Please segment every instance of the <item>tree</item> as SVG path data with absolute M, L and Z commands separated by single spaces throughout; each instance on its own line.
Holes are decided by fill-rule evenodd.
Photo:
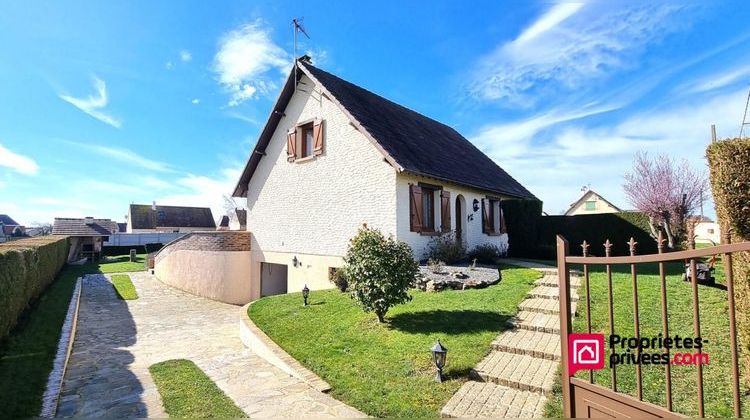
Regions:
M 665 155 L 660 155 L 651 159 L 646 152 L 639 152 L 634 156 L 633 171 L 625 174 L 625 183 L 623 187 L 627 198 L 634 207 L 649 217 L 649 223 L 652 237 L 656 239 L 660 228 L 665 233 L 668 247 L 672 250 L 683 241 L 686 236 L 688 216 L 694 213 L 704 202 L 707 189 L 707 180 L 704 173 L 694 170 L 685 159 L 678 161 Z
M 378 320 L 382 323 L 389 308 L 395 305 L 410 301 L 412 297 L 407 294 L 409 288 L 413 285 L 418 269 L 417 263 L 412 256 L 412 251 L 408 244 L 396 240 L 391 236 L 387 238 L 378 230 L 369 228 L 365 224 L 351 240 L 345 260 L 345 270 L 352 292 L 352 296 L 365 312 L 375 312 Z

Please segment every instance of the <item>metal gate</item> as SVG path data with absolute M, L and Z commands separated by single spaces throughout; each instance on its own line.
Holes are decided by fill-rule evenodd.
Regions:
M 611 388 L 595 384 L 593 371 L 589 371 L 588 381 L 569 376 L 568 349 L 569 334 L 573 333 L 570 292 L 570 264 L 582 265 L 586 300 L 586 323 L 588 333 L 592 332 L 589 279 L 589 265 L 604 266 L 606 270 L 608 295 L 609 335 L 614 334 L 612 274 L 611 265 L 628 264 L 631 270 L 633 297 L 633 333 L 639 340 L 639 316 L 637 263 L 659 263 L 662 329 L 664 338 L 669 336 L 665 261 L 688 261 L 692 294 L 693 327 L 696 338 L 700 336 L 697 262 L 699 258 L 723 254 L 728 300 L 729 336 L 731 347 L 731 374 L 734 415 L 740 418 L 742 414 L 740 396 L 737 339 L 735 319 L 734 282 L 732 268 L 732 252 L 750 251 L 750 242 L 731 244 L 728 231 L 725 236 L 725 244 L 696 250 L 693 242 L 690 250 L 677 252 L 663 253 L 663 239 L 659 235 L 658 246 L 659 254 L 635 255 L 635 240 L 629 242 L 630 256 L 612 257 L 610 252 L 612 244 L 608 241 L 604 244 L 605 257 L 593 257 L 588 254 L 589 243 L 582 243 L 583 256 L 570 256 L 568 242 L 561 236 L 557 235 L 557 262 L 559 274 L 559 286 L 563 411 L 564 417 L 594 418 L 609 417 L 683 417 L 672 411 L 672 377 L 669 363 L 665 364 L 666 407 L 643 401 L 641 369 L 639 364 L 635 369 L 637 398 L 617 391 L 616 366 L 611 367 Z M 701 365 L 697 364 L 696 393 L 699 417 L 705 417 L 704 406 L 703 370 Z

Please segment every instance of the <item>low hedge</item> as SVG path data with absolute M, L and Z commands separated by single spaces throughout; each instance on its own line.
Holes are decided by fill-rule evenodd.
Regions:
M 69 242 L 67 237 L 57 236 L 44 236 L 44 237 L 24 239 L 0 244 L 0 341 L 4 339 L 16 324 L 19 317 L 32 301 L 46 289 L 66 262 L 69 248 Z
M 731 228 L 732 242 L 750 241 L 750 170 L 750 139 L 728 139 L 710 144 L 707 149 L 707 158 L 709 166 L 711 186 L 718 219 L 723 233 Z M 750 252 L 740 252 L 733 256 L 733 270 L 735 282 L 735 294 L 737 322 L 740 339 L 740 352 L 742 356 L 742 378 L 746 385 L 750 387 Z
M 137 254 L 146 254 L 158 251 L 164 246 L 160 243 L 150 243 L 145 245 L 123 246 L 104 246 L 102 249 L 102 255 L 109 256 L 129 255 L 131 249 L 136 249 Z

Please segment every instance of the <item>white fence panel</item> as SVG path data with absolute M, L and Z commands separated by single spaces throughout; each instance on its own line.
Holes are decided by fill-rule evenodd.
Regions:
M 165 244 L 186 235 L 188 233 L 157 232 L 152 233 L 119 233 L 110 235 L 108 241 L 104 242 L 103 246 L 140 246 L 153 243 L 158 243 Z

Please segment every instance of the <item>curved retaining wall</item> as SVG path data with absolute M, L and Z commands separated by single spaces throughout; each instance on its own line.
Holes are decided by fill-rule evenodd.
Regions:
M 251 268 L 250 233 L 242 231 L 212 231 L 208 232 L 193 232 L 168 244 L 153 257 L 155 262 L 154 273 L 159 280 L 171 286 L 199 296 L 231 304 L 245 304 L 251 300 Z

